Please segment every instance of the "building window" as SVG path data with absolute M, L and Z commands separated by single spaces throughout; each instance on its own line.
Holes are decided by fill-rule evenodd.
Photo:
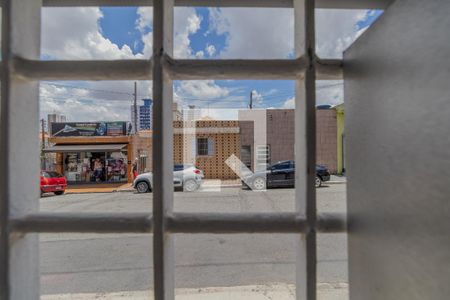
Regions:
M 197 155 L 200 156 L 209 156 L 214 155 L 214 143 L 213 139 L 209 138 L 197 138 Z
M 265 169 L 268 164 L 270 164 L 271 159 L 270 158 L 270 145 L 257 145 L 256 148 L 256 161 L 257 169 Z

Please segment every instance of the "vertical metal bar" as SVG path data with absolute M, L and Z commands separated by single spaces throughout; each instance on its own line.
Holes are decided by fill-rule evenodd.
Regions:
M 301 300 L 316 300 L 316 292 L 316 212 L 315 169 L 315 150 L 316 146 L 315 131 L 315 60 L 314 0 L 294 0 L 295 31 L 294 40 L 296 56 L 305 58 L 307 62 L 307 67 L 302 78 L 297 79 L 296 86 L 295 111 L 295 149 L 296 171 L 296 211 L 301 215 L 306 216 L 309 229 L 306 234 L 300 236 L 298 244 L 296 272 L 296 299 Z
M 38 180 L 39 176 L 39 121 L 38 82 L 29 82 L 21 80 L 14 76 L 14 71 L 11 66 L 11 60 L 15 56 L 31 59 L 40 59 L 40 11 L 42 2 L 38 0 L 25 0 L 19 1 L 7 0 L 2 3 L 2 54 L 1 87 L 1 116 L 0 133 L 1 137 L 0 156 L 0 219 L 0 299 L 39 299 L 39 270 L 38 239 L 36 234 L 16 235 L 12 234 L 9 229 L 9 220 L 38 210 L 39 196 Z M 22 182 L 27 182 L 27 186 L 23 186 Z
M 154 0 L 153 16 L 153 96 L 154 100 L 153 119 L 153 174 L 153 223 L 154 233 L 153 238 L 154 258 L 154 294 L 156 300 L 174 300 L 174 241 L 167 231 L 167 215 L 172 213 L 173 207 L 173 128 L 172 115 L 173 91 L 172 82 L 162 67 L 165 54 L 172 55 L 173 49 L 173 0 Z

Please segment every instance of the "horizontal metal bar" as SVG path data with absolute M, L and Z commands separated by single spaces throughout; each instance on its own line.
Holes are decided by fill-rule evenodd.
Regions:
M 285 59 L 279 60 L 243 60 L 239 59 L 233 60 L 193 60 L 189 59 L 183 60 L 165 57 L 164 62 L 164 67 L 172 78 L 176 80 L 192 80 L 221 79 L 232 79 L 236 80 L 241 79 L 269 79 L 273 80 L 284 79 L 295 79 L 301 76 L 306 67 L 306 63 L 302 58 L 295 60 L 289 60 Z
M 342 70 L 343 66 L 343 61 L 340 59 L 324 59 L 316 58 L 316 79 L 319 80 L 342 80 L 343 78 L 343 74 Z
M 184 7 L 255 7 L 292 7 L 292 0 L 221 0 L 175 0 L 175 6 Z M 120 6 L 151 6 L 154 1 L 148 0 L 74 0 L 44 0 L 44 6 Z
M 168 219 L 168 225 L 169 231 L 175 233 L 213 233 L 217 234 L 236 233 L 306 233 L 308 228 L 306 219 L 295 213 L 231 213 L 227 214 L 219 213 L 177 213 Z M 328 213 L 326 214 L 318 214 L 317 223 L 317 232 L 324 233 L 333 233 L 346 232 L 347 229 L 346 214 L 334 214 Z
M 308 229 L 306 219 L 294 213 L 177 213 L 168 217 L 167 229 L 171 233 L 211 233 L 215 234 L 246 233 L 306 233 Z M 83 233 L 152 233 L 152 219 L 150 215 L 145 213 L 129 213 L 119 214 L 103 213 L 99 214 L 51 213 L 39 213 L 12 220 L 10 224 L 12 231 L 19 233 L 35 232 L 40 233 L 76 232 Z M 318 214 L 317 231 L 324 233 L 346 232 L 346 216 L 337 214 Z
M 283 59 L 267 60 L 243 60 L 239 59 L 233 60 L 212 60 L 174 59 L 166 56 L 164 66 L 172 78 L 176 80 L 190 80 L 221 79 L 232 79 L 236 80 L 257 79 L 262 80 L 266 79 L 275 80 L 281 80 L 296 79 L 303 74 L 306 66 L 306 61 L 302 58 L 294 60 Z M 338 80 L 343 79 L 342 66 L 342 60 L 338 59 L 321 59 L 317 58 L 317 74 L 316 78 L 319 80 Z
M 29 215 L 19 219 L 12 219 L 10 223 L 11 229 L 16 232 L 23 233 L 31 232 L 46 233 L 70 232 L 89 233 L 147 233 L 152 231 L 152 222 L 149 214 L 141 213 L 124 213 L 120 214 L 102 213 L 89 214 L 69 213 L 39 213 L 37 214 Z
M 115 61 L 99 60 L 59 61 L 51 61 L 31 60 L 15 57 L 12 61 L 13 72 L 14 76 L 29 80 L 151 80 L 151 60 L 113 60 Z
M 346 214 L 328 213 L 320 213 L 317 217 L 317 232 L 324 233 L 338 233 L 347 232 L 347 218 Z
M 293 0 L 175 0 L 175 6 L 214 7 L 273 7 L 288 8 L 293 7 Z M 42 5 L 49 7 L 78 6 L 147 6 L 152 5 L 152 0 L 44 0 Z M 316 0 L 315 8 L 331 8 L 354 9 L 386 9 L 387 7 L 393 0 Z
M 113 61 L 103 60 L 57 61 L 28 60 L 16 56 L 12 63 L 15 76 L 29 80 L 152 80 L 151 60 L 117 60 Z M 298 78 L 303 72 L 306 64 L 302 58 L 295 60 L 282 59 L 278 60 L 182 60 L 166 57 L 164 66 L 174 80 L 231 79 L 237 80 L 256 79 L 286 80 Z M 317 59 L 317 80 L 331 80 L 342 79 L 342 60 Z
M 213 233 L 217 234 L 242 233 L 303 233 L 308 230 L 306 220 L 293 213 L 254 213 L 250 214 L 238 213 L 221 214 L 217 213 L 177 213 L 168 219 L 168 227 L 170 232 L 177 233 Z
M 328 9 L 378 9 L 385 10 L 394 0 L 315 0 L 315 8 Z

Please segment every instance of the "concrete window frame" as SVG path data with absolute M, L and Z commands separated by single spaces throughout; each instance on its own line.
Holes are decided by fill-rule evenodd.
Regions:
M 173 233 L 298 233 L 296 269 L 297 299 L 316 300 L 316 232 L 343 232 L 347 229 L 345 216 L 333 214 L 317 215 L 314 184 L 315 148 L 315 79 L 342 79 L 342 60 L 321 60 L 315 54 L 314 8 L 386 8 L 393 0 L 175 0 L 19 0 L 2 0 L 2 36 L 0 150 L 0 276 L 0 299 L 39 299 L 39 276 L 38 233 L 48 232 L 135 233 L 153 233 L 154 299 L 174 300 L 174 260 Z M 211 79 L 290 79 L 296 81 L 295 143 L 296 171 L 295 213 L 213 214 L 173 213 L 172 150 L 173 137 L 172 118 L 172 80 Z M 38 84 L 40 80 L 153 80 L 154 106 L 153 110 L 154 172 L 153 214 L 138 213 L 126 214 L 71 214 L 38 212 L 39 192 L 37 179 L 40 172 L 38 130 L 39 93 Z M 255 60 L 194 60 L 173 58 L 173 6 L 270 7 L 290 7 L 294 9 L 295 23 L 295 59 Z M 150 60 L 78 61 L 40 61 L 41 6 L 81 6 L 154 6 L 153 56 Z

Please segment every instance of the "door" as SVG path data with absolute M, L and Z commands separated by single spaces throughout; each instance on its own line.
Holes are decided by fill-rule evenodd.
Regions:
M 288 174 L 290 170 L 290 162 L 282 162 L 272 166 L 269 173 L 268 174 L 268 185 L 273 186 L 285 186 L 289 183 L 287 183 Z
M 291 160 L 289 168 L 286 175 L 286 185 L 292 187 L 296 186 L 295 185 L 295 162 Z

